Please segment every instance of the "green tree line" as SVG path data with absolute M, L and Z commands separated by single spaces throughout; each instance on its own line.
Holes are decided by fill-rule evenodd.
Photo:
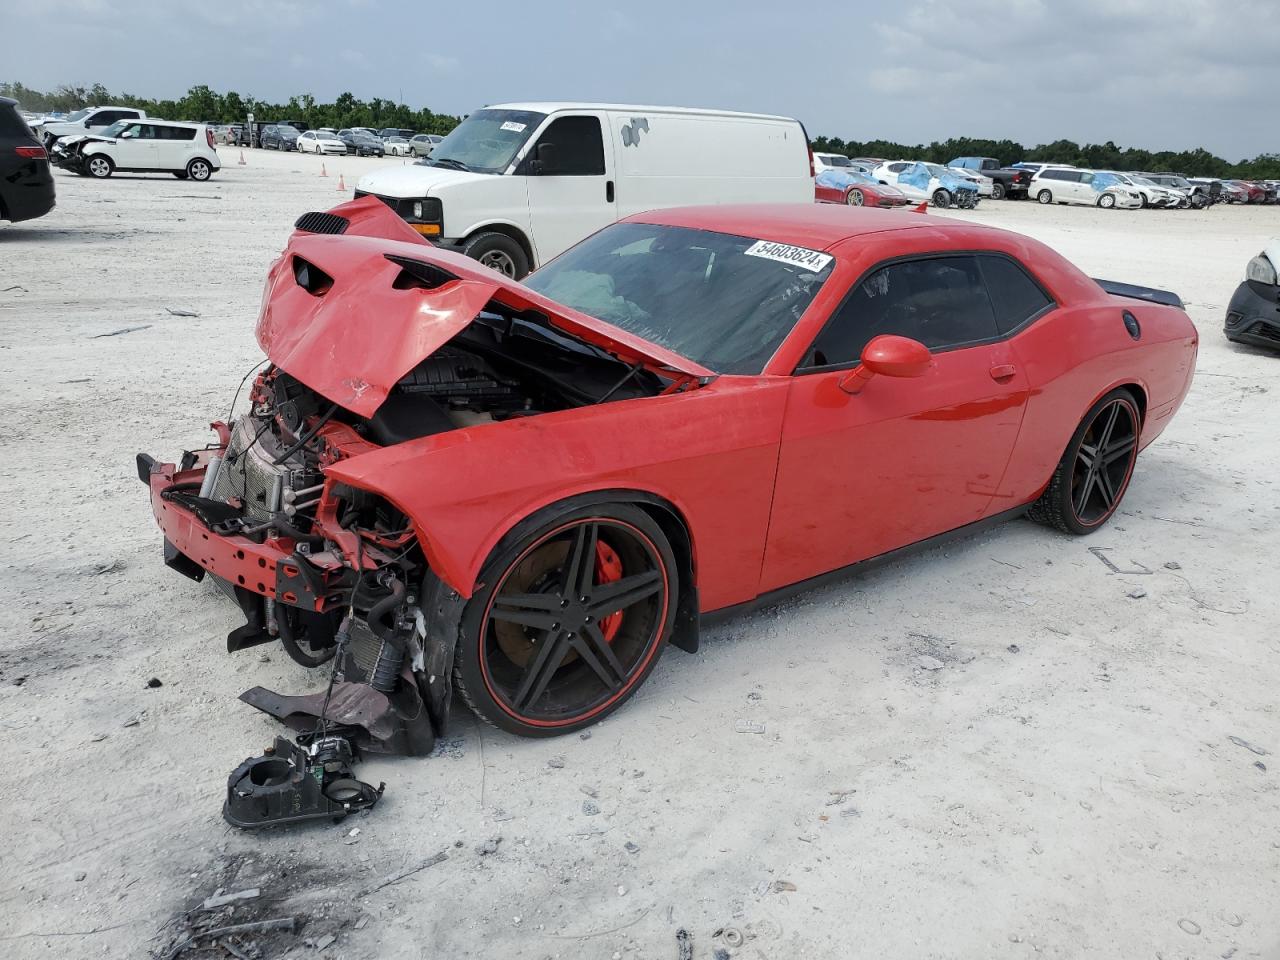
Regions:
M 418 109 L 379 98 L 363 101 L 348 92 L 341 93 L 333 103 L 319 103 L 309 94 L 293 96 L 284 104 L 272 103 L 233 91 L 219 93 L 204 85 L 192 86 L 180 100 L 155 100 L 128 93 L 113 93 L 100 84 L 89 86 L 63 85 L 50 92 L 37 91 L 17 82 L 0 82 L 0 95 L 18 100 L 22 108 L 33 112 L 72 111 L 83 107 L 110 104 L 138 107 L 151 116 L 168 119 L 226 123 L 243 122 L 251 112 L 258 121 L 300 120 L 312 127 L 340 128 L 353 126 L 410 128 L 422 133 L 445 135 L 460 122 L 460 117 L 435 113 L 426 108 Z
M 223 122 L 243 121 L 250 112 L 259 120 L 300 120 L 312 127 L 398 127 L 442 135 L 448 133 L 462 118 L 380 99 L 360 100 L 345 91 L 332 103 L 319 103 L 309 94 L 296 95 L 279 105 L 233 91 L 219 93 L 204 85 L 194 86 L 179 100 L 154 100 L 127 93 L 114 94 L 98 83 L 91 86 L 63 85 L 51 92 L 36 91 L 18 82 L 0 82 L 0 94 L 18 100 L 24 109 L 35 111 L 72 111 L 85 106 L 116 104 L 140 107 L 150 115 L 171 119 Z M 1014 141 L 956 138 L 924 144 L 909 145 L 880 140 L 857 141 L 819 135 L 812 143 L 815 150 L 858 156 L 922 159 L 942 164 L 958 156 L 991 156 L 1006 164 L 1019 161 L 1059 162 L 1099 169 L 1170 171 L 1192 176 L 1229 177 L 1248 179 L 1280 179 L 1280 154 L 1272 153 L 1232 163 L 1202 148 L 1177 152 L 1122 148 L 1111 142 L 1081 145 L 1067 139 L 1028 147 Z

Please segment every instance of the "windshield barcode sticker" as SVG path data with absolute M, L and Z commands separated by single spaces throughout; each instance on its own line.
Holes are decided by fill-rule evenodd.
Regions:
M 827 267 L 834 258 L 830 255 L 796 246 L 760 240 L 755 243 L 744 251 L 746 255 L 768 259 L 797 266 L 812 272 L 819 272 Z
M 510 131 L 519 133 L 524 131 L 526 128 L 526 124 L 513 121 L 506 121 L 501 124 L 501 130 L 506 131 Z

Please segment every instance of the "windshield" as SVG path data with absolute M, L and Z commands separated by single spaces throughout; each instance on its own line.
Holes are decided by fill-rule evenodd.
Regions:
M 503 174 L 546 115 L 530 111 L 487 109 L 472 113 L 434 147 L 430 159 L 421 162 L 427 165 L 444 165 L 478 173 Z
M 759 374 L 830 275 L 835 259 L 828 254 L 739 236 L 680 227 L 621 222 L 596 233 L 525 279 L 526 285 L 552 299 L 607 322 L 713 370 L 728 374 Z
M 838 167 L 851 167 L 853 165 L 850 159 L 841 155 L 822 155 L 821 159 L 829 166 Z
M 106 127 L 98 133 L 98 136 L 107 137 L 116 137 L 134 121 L 130 120 L 119 120 Z
M 75 111 L 65 118 L 65 122 L 72 122 L 80 120 L 89 114 L 90 110 L 88 108 L 84 108 Z
M 279 133 L 286 138 L 296 138 L 300 135 L 296 128 L 289 126 L 281 126 L 277 128 Z

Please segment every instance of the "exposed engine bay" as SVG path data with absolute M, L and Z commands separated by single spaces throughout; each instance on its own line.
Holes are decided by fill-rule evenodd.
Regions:
M 224 576 L 214 557 L 194 559 L 167 542 L 166 562 L 197 580 L 207 572 L 239 605 L 247 622 L 227 636 L 229 652 L 279 639 L 293 660 L 312 668 L 334 661 L 330 691 L 293 698 L 255 687 L 241 698 L 304 733 L 327 722 L 362 750 L 420 755 L 429 752 L 446 718 L 449 695 L 449 666 L 456 629 L 441 622 L 441 636 L 428 643 L 432 618 L 447 611 L 450 592 L 432 575 L 410 519 L 378 495 L 325 479 L 325 468 L 346 458 L 435 435 L 604 402 L 657 395 L 670 386 L 670 380 L 552 327 L 545 318 L 493 302 L 460 332 L 401 377 L 369 417 L 337 404 L 273 364 L 257 375 L 249 392 L 249 411 L 228 424 L 215 424 L 219 445 L 187 456 L 160 499 L 191 512 L 212 534 L 263 546 L 250 575 Z M 294 269 L 298 286 L 317 282 L 317 269 Z M 147 481 L 157 464 L 140 454 L 139 473 Z M 411 264 L 396 282 L 413 283 L 417 272 Z M 232 559 L 241 567 L 252 559 L 241 548 Z M 182 472 L 200 473 L 199 481 L 181 482 Z M 256 574 L 274 567 L 274 585 Z

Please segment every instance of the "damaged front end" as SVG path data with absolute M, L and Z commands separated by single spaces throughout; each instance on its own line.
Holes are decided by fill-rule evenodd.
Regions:
M 153 513 L 164 535 L 165 563 L 194 580 L 209 576 L 239 605 L 246 622 L 227 637 L 228 652 L 279 640 L 293 659 L 312 668 L 332 661 L 332 690 L 304 696 L 287 696 L 256 687 L 240 698 L 305 733 L 324 720 L 365 751 L 420 755 L 430 752 L 448 717 L 452 664 L 468 584 L 448 583 L 434 568 L 418 523 L 377 491 L 342 482 L 349 461 L 402 443 L 592 404 L 660 394 L 710 372 L 586 316 L 575 314 L 466 259 L 428 247 L 382 204 L 369 198 L 306 216 L 269 276 L 256 335 L 271 363 L 253 381 L 248 412 L 229 423 L 213 423 L 217 442 L 172 464 L 138 454 L 138 477 L 149 486 Z

